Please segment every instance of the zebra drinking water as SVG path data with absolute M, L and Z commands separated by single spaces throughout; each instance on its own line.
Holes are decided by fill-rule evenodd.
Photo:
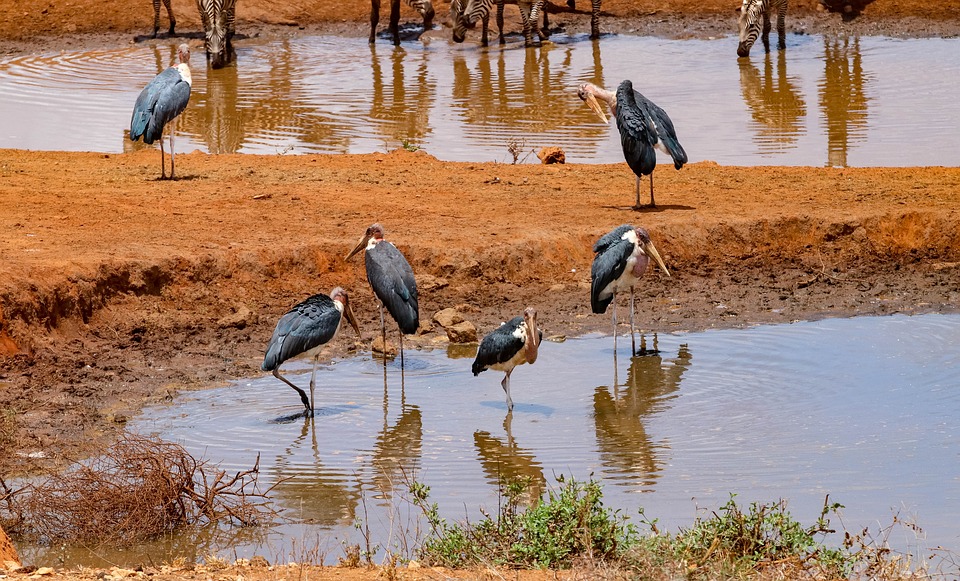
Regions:
M 431 0 L 404 0 L 408 5 L 422 15 L 424 26 L 424 32 L 432 29 L 432 21 L 435 14 Z M 399 20 L 400 0 L 390 0 L 391 6 L 391 11 L 389 25 L 389 30 L 392 35 L 394 45 L 400 45 L 399 30 Z M 370 19 L 371 27 L 369 41 L 371 44 L 375 42 L 376 30 L 379 21 L 380 5 L 381 0 L 371 0 L 371 14 Z
M 463 42 L 466 35 L 466 30 L 474 28 L 479 20 L 482 24 L 481 46 L 488 46 L 488 32 L 489 14 L 494 1 L 497 1 L 497 23 L 499 30 L 499 40 L 501 45 L 505 43 L 504 35 L 503 12 L 506 0 L 451 0 L 451 17 L 454 23 L 453 30 L 453 40 L 458 43 Z M 524 32 L 525 46 L 534 46 L 532 35 L 536 32 L 540 40 L 546 40 L 547 14 L 545 7 L 546 0 L 512 0 L 520 9 Z M 541 12 L 544 17 L 544 27 L 540 28 L 538 23 Z
M 770 14 L 772 10 L 777 10 L 778 49 L 785 50 L 785 18 L 787 7 L 787 0 L 743 0 L 743 4 L 738 10 L 739 42 L 737 50 L 738 57 L 747 57 L 761 30 L 762 21 L 762 41 L 767 52 L 769 52 Z
M 154 16 L 154 24 L 152 38 L 156 38 L 158 33 L 160 22 L 160 10 L 161 0 L 153 0 Z M 165 7 L 166 8 L 170 23 L 168 33 L 169 36 L 174 36 L 174 30 L 176 22 L 171 6 L 171 0 L 162 0 Z
M 235 33 L 235 10 L 236 0 L 196 0 L 198 10 L 200 14 L 205 35 L 204 44 L 208 60 L 212 68 L 217 69 L 221 68 L 233 61 L 235 54 L 232 44 L 232 39 Z

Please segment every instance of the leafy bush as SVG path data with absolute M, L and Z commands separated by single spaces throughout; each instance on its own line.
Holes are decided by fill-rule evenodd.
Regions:
M 420 558 L 431 564 L 460 568 L 486 563 L 522 568 L 569 568 L 576 559 L 603 560 L 616 560 L 623 551 L 637 541 L 636 529 L 617 511 L 603 507 L 601 486 L 592 479 L 585 483 L 560 477 L 560 490 L 548 491 L 524 511 L 521 506 L 521 499 L 528 483 L 521 481 L 509 482 L 501 491 L 505 498 L 496 519 L 485 513 L 485 518 L 477 523 L 449 524 L 438 516 L 436 504 L 428 505 L 426 500 L 429 489 L 419 484 L 411 488 L 413 499 L 423 510 L 433 531 L 420 548 Z

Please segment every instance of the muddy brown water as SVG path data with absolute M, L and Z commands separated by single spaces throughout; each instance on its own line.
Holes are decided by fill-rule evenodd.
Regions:
M 519 367 L 512 376 L 514 411 L 507 411 L 497 371 L 471 376 L 471 347 L 408 351 L 403 374 L 396 361 L 384 366 L 368 354 L 327 364 L 318 371 L 317 415 L 308 421 L 293 390 L 266 374 L 223 387 L 182 394 L 171 404 L 147 409 L 130 428 L 184 444 L 190 451 L 231 471 L 249 468 L 259 454 L 264 486 L 285 478 L 272 495 L 281 517 L 270 526 L 178 537 L 128 550 L 26 547 L 23 554 L 44 564 L 58 558 L 69 564 L 158 563 L 175 556 L 267 557 L 272 562 L 309 558 L 336 562 L 348 544 L 365 543 L 364 529 L 369 526 L 371 544 L 403 553 L 426 526 L 409 503 L 408 484 L 414 480 L 430 486 L 430 497 L 447 520 L 480 519 L 481 509 L 496 512 L 499 481 L 527 477 L 536 493 L 556 486 L 559 475 L 601 482 L 606 506 L 619 509 L 636 524 L 640 507 L 664 530 L 676 531 L 723 505 L 734 492 L 739 502 L 787 500 L 792 516 L 806 524 L 813 524 L 826 497 L 844 504 L 842 526 L 852 532 L 889 525 L 895 515 L 922 528 L 893 527 L 888 540 L 893 547 L 925 559 L 932 547 L 960 548 L 960 351 L 960 315 L 896 315 L 643 337 L 649 355 L 630 357 L 630 337 L 620 337 L 616 352 L 610 335 L 544 342 L 536 365 Z M 306 387 L 309 365 L 293 362 L 288 377 Z
M 314 37 L 267 41 L 249 39 L 238 42 L 237 67 L 209 71 L 199 50 L 193 55 L 194 91 L 181 123 L 176 150 L 257 153 L 362 153 L 389 150 L 405 144 L 422 148 L 444 160 L 513 162 L 507 145 L 517 143 L 519 160 L 537 162 L 530 152 L 544 146 L 562 146 L 570 162 L 620 162 L 622 155 L 615 127 L 602 125 L 575 96 L 576 85 L 587 80 L 613 89 L 624 78 L 669 112 L 691 161 L 711 160 L 732 165 L 887 166 L 954 165 L 960 145 L 960 106 L 954 96 L 960 79 L 960 39 L 901 39 L 789 35 L 787 50 L 764 54 L 758 46 L 749 59 L 735 59 L 735 37 L 707 40 L 674 40 L 623 35 L 590 42 L 586 37 L 558 35 L 543 48 L 525 50 L 515 42 L 483 50 L 475 44 L 454 45 L 444 39 L 395 49 L 356 38 Z M 0 148 L 118 152 L 137 147 L 126 138 L 132 106 L 140 89 L 175 57 L 172 46 L 131 46 L 107 51 L 24 56 L 0 61 Z

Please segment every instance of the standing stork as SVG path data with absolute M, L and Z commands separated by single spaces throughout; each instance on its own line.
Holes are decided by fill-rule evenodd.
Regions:
M 383 310 L 384 306 L 398 324 L 400 332 L 400 345 L 401 369 L 403 365 L 403 334 L 415 334 L 419 326 L 418 293 L 413 270 L 401 252 L 391 243 L 383 239 L 383 228 L 378 222 L 365 229 L 365 233 L 356 246 L 344 259 L 348 260 L 363 249 L 365 253 L 364 258 L 367 279 L 379 301 L 382 341 L 386 355 L 386 334 Z
M 142 137 L 145 144 L 151 144 L 155 141 L 159 141 L 161 150 L 162 179 L 166 179 L 162 133 L 166 124 L 170 124 L 169 138 L 171 158 L 171 168 L 170 179 L 174 179 L 174 146 L 175 120 L 185 109 L 190 97 L 192 78 L 189 65 L 190 51 L 186 43 L 178 46 L 179 65 L 169 67 L 156 76 L 141 92 L 137 98 L 131 118 L 130 131 L 130 141 L 136 141 Z
M 492 369 L 505 372 L 501 385 L 505 392 L 508 411 L 513 409 L 513 402 L 510 391 L 510 377 L 514 368 L 525 363 L 533 364 L 538 356 L 538 350 L 542 337 L 542 331 L 537 328 L 537 312 L 533 307 L 527 307 L 522 316 L 518 316 L 505 323 L 484 337 L 479 347 L 477 355 L 472 365 L 472 371 L 475 377 L 487 369 Z
M 611 114 L 616 118 L 625 160 L 636 175 L 636 201 L 635 210 L 641 209 L 640 196 L 640 179 L 642 175 L 650 175 L 650 207 L 655 207 L 653 183 L 653 172 L 656 166 L 656 148 L 672 157 L 676 169 L 679 170 L 689 160 L 677 138 L 673 123 L 665 111 L 634 89 L 631 80 L 623 80 L 619 86 L 615 94 L 589 83 L 580 84 L 578 94 L 605 123 L 609 122 L 597 99 L 602 99 L 608 104 Z
M 634 333 L 634 286 L 645 271 L 651 256 L 669 278 L 669 272 L 647 232 L 644 228 L 623 224 L 599 239 L 592 248 L 596 255 L 591 268 L 591 303 L 592 313 L 603 314 L 612 301 L 614 304 L 612 316 L 615 351 L 617 322 L 615 301 L 617 293 L 628 288 L 630 292 L 630 321 L 632 345 L 632 353 L 637 352 Z
M 344 317 L 360 337 L 360 330 L 349 302 L 347 292 L 339 287 L 335 287 L 329 295 L 318 294 L 310 297 L 296 305 L 280 318 L 267 348 L 262 366 L 263 371 L 272 371 L 273 375 L 297 391 L 305 407 L 307 416 L 313 416 L 314 405 L 315 376 L 321 347 L 336 337 Z M 286 361 L 303 354 L 313 357 L 313 367 L 309 384 L 310 394 L 309 400 L 304 391 L 279 373 L 279 366 Z

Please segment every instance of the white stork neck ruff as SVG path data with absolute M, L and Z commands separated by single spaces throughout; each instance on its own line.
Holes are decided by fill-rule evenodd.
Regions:
M 188 64 L 184 63 L 181 63 L 175 66 L 180 73 L 182 80 L 192 87 L 192 78 L 191 71 Z

